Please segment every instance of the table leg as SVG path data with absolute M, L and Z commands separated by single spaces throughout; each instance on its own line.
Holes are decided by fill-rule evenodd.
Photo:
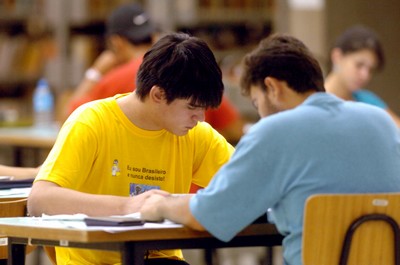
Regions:
M 126 242 L 123 246 L 121 253 L 122 259 L 122 265 L 144 265 L 144 260 L 145 250 L 141 248 L 136 244 L 131 242 Z
M 13 239 L 9 237 L 8 242 L 8 259 L 7 264 L 10 265 L 24 265 L 25 263 L 25 253 L 26 245 L 23 244 L 13 243 Z
M 266 247 L 266 253 L 265 260 L 264 264 L 267 265 L 273 265 L 273 247 Z
M 22 147 L 19 147 L 17 146 L 12 148 L 14 149 L 13 151 L 14 155 L 13 153 L 14 158 L 13 156 L 14 162 L 13 160 L 14 165 L 19 167 L 22 166 L 23 166 L 22 155 L 23 154 Z
M 217 254 L 216 249 L 210 248 L 205 248 L 204 251 L 204 260 L 206 265 L 218 265 L 218 262 L 216 262 L 217 258 L 216 257 Z

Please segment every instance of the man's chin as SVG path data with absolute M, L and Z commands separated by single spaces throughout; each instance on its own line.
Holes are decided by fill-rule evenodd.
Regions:
M 177 130 L 173 132 L 172 133 L 178 136 L 183 136 L 187 134 L 188 134 L 188 133 L 191 128 L 184 128 L 186 129 L 182 129 L 178 131 Z
M 357 85 L 357 84 L 353 86 L 348 89 L 352 92 L 356 92 L 362 89 L 364 86 L 363 84 Z

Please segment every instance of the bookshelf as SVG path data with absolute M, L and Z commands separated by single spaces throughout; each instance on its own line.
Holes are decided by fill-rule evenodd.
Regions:
M 1 0 L 0 5 L 0 126 L 31 125 L 31 99 L 33 90 L 39 78 L 44 77 L 48 79 L 56 99 L 59 94 L 77 84 L 86 68 L 103 48 L 99 43 L 103 43 L 104 23 L 109 11 L 119 4 L 129 1 L 119 0 Z
M 11 124 L 24 124 L 28 122 L 28 115 L 30 110 L 25 99 L 30 97 L 30 94 L 37 80 L 43 73 L 45 66 L 45 62 L 54 50 L 50 38 L 50 31 L 45 25 L 41 11 L 43 7 L 42 1 L 28 1 L 4 0 L 0 2 L 0 126 Z
M 9 109 L 22 108 L 13 106 L 13 102 L 24 107 L 26 113 L 21 116 L 30 115 L 30 107 L 33 88 L 40 77 L 46 77 L 57 99 L 60 94 L 76 87 L 86 70 L 105 46 L 104 34 L 105 30 L 105 21 L 110 12 L 117 6 L 135 0 L 1 0 L 0 5 L 0 102 L 8 102 L 0 107 L 0 127 L 3 113 L 12 113 Z M 222 60 L 228 54 L 247 50 L 257 43 L 259 39 L 270 33 L 271 29 L 271 13 L 273 0 L 136 0 L 145 7 L 153 20 L 163 31 L 184 31 L 205 39 L 216 54 L 218 60 Z
M 227 54 L 242 50 L 246 51 L 255 45 L 262 38 L 268 35 L 272 31 L 271 15 L 273 8 L 274 0 L 147 0 L 146 5 L 148 11 L 153 19 L 159 27 L 165 31 L 180 31 L 187 32 L 202 38 L 208 43 L 215 53 L 218 59 L 222 59 Z
M 39 29 L 40 25 L 39 19 L 32 23 L 30 22 L 36 14 L 31 14 L 28 10 L 37 10 L 38 6 L 32 2 L 27 2 L 23 4 L 17 1 L 11 1 L 10 0 L 0 2 L 0 85 L 0 90 L 1 96 L 17 96 L 22 92 L 20 88 L 23 83 L 30 84 L 36 75 L 37 77 L 43 68 L 43 58 L 47 55 L 44 53 L 46 37 L 43 30 Z M 15 90 L 11 89 L 15 83 Z
M 244 120 L 251 122 L 258 120 L 258 115 L 249 100 L 241 95 L 238 78 L 240 70 L 239 64 L 243 56 L 257 45 L 259 41 L 270 34 L 273 28 L 272 21 L 272 16 L 275 0 L 147 0 L 146 2 L 148 11 L 160 28 L 166 31 L 181 31 L 189 33 L 205 40 L 212 50 L 222 70 L 225 87 L 225 93 L 230 100 L 236 105 Z M 163 4 L 163 8 L 159 7 Z

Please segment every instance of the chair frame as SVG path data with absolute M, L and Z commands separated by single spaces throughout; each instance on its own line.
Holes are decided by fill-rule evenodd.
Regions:
M 341 253 L 339 265 L 346 265 L 347 263 L 351 248 L 351 243 L 356 229 L 366 222 L 373 221 L 384 221 L 390 225 L 394 234 L 394 245 L 395 265 L 400 265 L 400 253 L 399 249 L 400 243 L 400 229 L 398 223 L 391 217 L 385 214 L 366 214 L 368 215 L 363 215 L 353 221 L 346 233 Z

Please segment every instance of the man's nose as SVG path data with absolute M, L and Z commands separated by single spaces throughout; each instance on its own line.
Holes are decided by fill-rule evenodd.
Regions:
M 200 121 L 201 122 L 205 120 L 205 110 L 203 109 L 199 109 L 201 110 L 196 110 L 196 113 L 194 114 L 194 118 L 196 121 Z
M 372 74 L 372 70 L 367 67 L 365 67 L 361 69 L 360 72 L 363 79 L 363 80 L 367 81 L 370 80 Z

